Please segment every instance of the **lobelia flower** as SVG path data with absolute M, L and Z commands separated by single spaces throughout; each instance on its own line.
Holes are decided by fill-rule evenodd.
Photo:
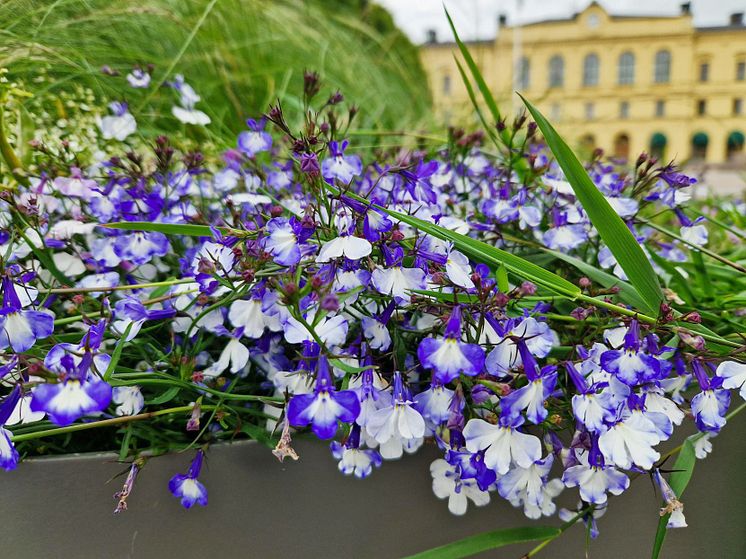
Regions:
M 539 424 L 548 416 L 548 409 L 543 405 L 545 401 L 554 390 L 557 380 L 556 366 L 547 366 L 540 370 L 525 341 L 519 340 L 517 345 L 524 367 L 524 372 L 528 380 L 528 384 L 503 396 L 500 403 L 501 407 L 501 416 L 509 418 L 520 416 L 521 412 L 526 410 L 526 416 L 533 424 Z
M 54 314 L 46 309 L 40 310 L 34 310 L 24 309 L 13 282 L 7 275 L 2 281 L 3 302 L 0 311 L 0 350 L 10 347 L 14 352 L 19 353 L 25 352 L 33 346 L 37 340 L 45 338 L 53 334 L 54 326 Z
M 656 468 L 653 473 L 653 478 L 660 489 L 666 506 L 660 509 L 660 517 L 670 514 L 666 528 L 677 528 L 688 527 L 683 512 L 683 504 L 678 499 L 674 491 L 662 476 L 659 469 Z
M 237 140 L 237 144 L 239 151 L 250 157 L 255 157 L 258 153 L 270 151 L 272 144 L 272 138 L 270 134 L 264 131 L 265 123 L 265 119 L 261 119 L 257 121 L 253 119 L 248 119 L 246 123 L 250 131 L 244 131 L 240 133 Z
M 175 75 L 175 80 L 168 84 L 179 92 L 181 106 L 172 106 L 172 113 L 181 123 L 196 125 L 208 125 L 211 121 L 209 116 L 203 112 L 194 108 L 196 104 L 201 98 L 190 85 L 185 82 L 182 74 Z
M 433 381 L 428 389 L 416 395 L 414 398 L 416 408 L 427 421 L 434 425 L 438 425 L 448 420 L 451 413 L 451 406 L 455 392 L 439 383 Z
M 641 349 L 642 343 L 638 321 L 633 318 L 624 337 L 623 349 L 617 350 L 609 350 L 603 353 L 600 361 L 603 369 L 612 374 L 627 385 L 632 386 L 656 379 L 660 376 L 661 366 L 659 360 Z
M 349 233 L 342 233 L 337 237 L 327 242 L 322 246 L 316 259 L 317 262 L 328 262 L 335 258 L 344 257 L 350 260 L 358 260 L 371 254 L 372 250 L 372 246 L 370 242 L 363 238 L 357 237 Z M 350 230 L 354 230 L 354 226 Z
M 243 329 L 243 336 L 256 339 L 261 337 L 267 328 L 274 333 L 282 330 L 282 324 L 279 315 L 271 313 L 272 302 L 266 295 L 262 297 L 253 297 L 248 300 L 236 300 L 231 305 L 228 314 L 228 319 L 234 327 Z
M 455 284 L 460 287 L 467 289 L 473 289 L 475 286 L 471 278 L 472 270 L 467 257 L 460 252 L 451 248 L 447 253 L 447 258 L 445 266 L 447 277 Z
M 357 393 L 360 404 L 360 413 L 355 422 L 360 426 L 365 429 L 372 414 L 376 411 L 391 404 L 392 397 L 390 391 L 386 391 L 386 384 L 379 374 L 368 368 L 359 375 L 350 380 L 349 387 Z M 368 354 L 363 360 L 363 365 L 368 367 L 372 366 L 372 359 Z
M 573 395 L 572 402 L 573 414 L 578 422 L 584 426 L 591 433 L 598 433 L 606 429 L 606 423 L 614 421 L 615 416 L 615 404 L 610 393 L 606 391 L 596 392 L 599 387 L 599 383 L 589 386 L 585 378 L 579 372 L 572 363 L 568 362 L 565 366 L 569 376 L 578 390 L 578 394 Z
M 432 486 L 435 496 L 440 499 L 448 499 L 448 509 L 452 514 L 460 516 L 467 512 L 468 503 L 469 499 L 477 506 L 484 506 L 490 503 L 490 496 L 488 492 L 480 488 L 474 479 L 466 479 L 461 476 L 461 468 L 457 465 L 453 465 L 443 459 L 438 459 L 431 464 L 430 471 L 433 478 Z
M 485 450 L 484 461 L 485 465 L 500 475 L 505 475 L 513 464 L 522 467 L 528 467 L 541 459 L 541 441 L 533 435 L 522 433 L 517 429 L 525 422 L 521 416 L 511 417 L 501 417 L 497 425 L 493 425 L 482 419 L 470 419 L 462 432 L 466 442 L 466 448 L 472 453 Z
M 349 435 L 343 444 L 336 441 L 331 442 L 331 450 L 334 457 L 338 460 L 338 469 L 345 475 L 353 475 L 359 479 L 363 479 L 369 476 L 372 472 L 374 467 L 379 468 L 382 463 L 382 458 L 378 451 L 371 449 L 360 449 L 360 439 L 361 429 L 358 424 L 353 424 Z
M 116 405 L 115 412 L 115 416 L 128 416 L 138 414 L 144 406 L 144 397 L 141 392 L 140 387 L 136 386 L 122 386 L 113 388 L 112 401 Z
M 100 121 L 99 126 L 104 139 L 114 139 L 119 141 L 123 141 L 136 131 L 137 126 L 134 116 L 128 112 L 128 107 L 127 103 L 121 102 L 113 102 L 109 104 L 109 109 L 114 114 L 103 117 Z
M 16 384 L 11 392 L 0 404 L 0 467 L 7 471 L 12 470 L 16 468 L 19 460 L 19 454 L 15 448 L 11 440 L 12 434 L 4 428 L 21 398 L 21 388 L 19 384 Z
M 399 459 L 406 448 L 418 447 L 425 434 L 425 421 L 420 412 L 416 410 L 408 388 L 404 385 L 400 371 L 394 372 L 392 398 L 386 405 L 372 412 L 369 417 L 366 426 L 366 431 L 378 444 L 382 456 L 387 459 Z
M 34 389 L 31 404 L 31 411 L 45 411 L 48 415 L 50 420 L 57 425 L 69 425 L 81 417 L 102 411 L 108 407 L 112 397 L 112 387 L 100 378 L 90 370 L 94 357 L 92 352 L 86 348 L 84 355 L 77 364 L 71 355 L 66 355 L 60 359 L 60 366 L 65 370 L 61 375 L 60 382 L 52 384 L 48 383 L 39 385 Z
M 746 364 L 733 361 L 723 361 L 718 366 L 715 375 L 722 379 L 722 387 L 726 389 L 738 389 L 742 399 L 746 400 Z
M 623 469 L 630 469 L 633 465 L 646 470 L 651 469 L 654 463 L 660 458 L 660 454 L 651 447 L 662 441 L 658 429 L 650 419 L 641 413 L 634 413 L 626 410 L 621 413 L 621 417 L 604 432 L 599 437 L 598 446 L 606 462 Z
M 332 346 L 338 346 L 343 344 L 346 339 L 349 326 L 346 318 L 342 314 L 333 316 L 327 316 L 323 318 L 311 328 L 317 337 L 325 344 Z M 315 341 L 316 339 L 308 329 L 301 322 L 290 316 L 286 321 L 284 327 L 284 335 L 286 342 L 293 344 Z M 305 321 L 310 325 L 315 322 L 314 317 L 315 313 L 309 313 Z
M 98 190 L 99 186 L 95 180 L 84 178 L 81 170 L 77 167 L 71 167 L 69 177 L 56 177 L 53 184 L 56 190 L 65 196 L 69 197 L 78 198 L 88 201 L 90 200 L 94 192 Z
M 360 404 L 356 393 L 351 390 L 337 391 L 334 386 L 326 357 L 319 356 L 317 366 L 316 386 L 313 394 L 304 394 L 294 395 L 289 402 L 287 410 L 287 417 L 290 424 L 296 427 L 303 427 L 310 424 L 314 433 L 321 439 L 330 439 L 336 434 L 338 421 L 349 423 L 354 422 L 360 413 Z
M 363 333 L 371 349 L 377 349 L 381 351 L 387 351 L 391 345 L 391 337 L 387 325 L 396 306 L 394 300 L 386 306 L 383 312 L 379 315 L 371 317 L 367 316 L 362 317 L 361 322 Z
M 263 249 L 272 255 L 276 263 L 285 266 L 291 266 L 297 264 L 301 259 L 303 244 L 313 233 L 315 229 L 306 226 L 300 221 L 294 217 L 288 218 L 278 217 L 270 220 L 267 224 L 267 236 L 263 237 L 262 242 Z
M 340 143 L 332 140 L 328 145 L 330 157 L 325 158 L 322 162 L 321 170 L 322 176 L 328 183 L 333 185 L 335 180 L 337 180 L 345 184 L 349 184 L 355 176 L 359 176 L 362 171 L 362 162 L 359 156 L 354 155 L 346 156 L 344 154 L 349 142 L 345 140 Z
M 127 74 L 126 79 L 130 86 L 134 88 L 146 88 L 150 85 L 151 78 L 150 74 L 145 70 L 141 68 L 137 67 L 133 68 L 131 72 Z
M 206 487 L 197 479 L 200 474 L 202 466 L 204 454 L 203 450 L 198 450 L 189 468 L 187 474 L 177 474 L 170 479 L 168 486 L 171 493 L 176 497 L 180 499 L 181 504 L 185 509 L 189 509 L 196 503 L 205 507 L 208 503 L 208 495 Z
M 568 487 L 578 487 L 582 501 L 596 505 L 604 505 L 608 499 L 607 492 L 618 496 L 629 487 L 630 479 L 623 473 L 618 471 L 613 467 L 605 465 L 603 456 L 598 447 L 598 437 L 593 434 L 590 452 L 576 452 L 575 456 L 579 463 L 566 469 L 562 476 L 562 482 Z
M 553 462 L 553 457 L 550 453 L 546 458 L 537 461 L 527 467 L 518 466 L 511 469 L 497 480 L 498 493 L 507 500 L 521 503 L 525 502 L 535 507 L 540 507 L 544 497 L 542 489 L 548 478 Z
M 495 320 L 493 316 L 487 313 L 485 317 L 485 327 L 482 342 L 486 341 L 495 344 L 494 349 L 486 356 L 485 367 L 490 374 L 499 377 L 508 376 L 513 368 L 521 366 L 521 356 L 518 350 L 518 340 L 523 340 L 534 357 L 542 358 L 547 356 L 555 344 L 556 335 L 545 322 L 538 321 L 532 317 L 511 318 L 501 323 Z
M 176 309 L 157 309 L 149 310 L 143 305 L 141 301 L 134 296 L 127 296 L 116 303 L 114 313 L 115 320 L 112 324 L 113 329 L 121 335 L 124 335 L 128 327 L 130 328 L 125 341 L 131 341 L 139 332 L 143 324 L 149 320 L 161 320 L 174 317 L 176 313 Z
M 481 373 L 484 365 L 485 357 L 484 350 L 477 344 L 472 344 L 461 342 L 461 306 L 456 306 L 446 324 L 443 338 L 435 338 L 429 337 L 422 340 L 418 346 L 417 355 L 423 367 L 433 369 L 432 381 L 441 384 L 446 384 L 461 375 L 474 376 Z
M 697 427 L 700 431 L 718 433 L 726 423 L 725 415 L 730 404 L 730 393 L 722 388 L 723 378 L 716 376 L 710 379 L 705 372 L 703 364 L 695 359 L 692 363 L 692 370 L 701 387 L 702 391 L 693 397 L 691 401 L 691 411 L 694 416 Z
M 137 265 L 141 265 L 146 263 L 156 256 L 164 256 L 170 252 L 171 247 L 167 237 L 163 233 L 157 232 L 134 232 L 117 237 L 113 247 L 115 254 L 124 260 L 128 260 Z
M 206 377 L 213 378 L 217 377 L 230 367 L 230 372 L 234 374 L 238 373 L 244 369 L 249 361 L 250 353 L 249 349 L 241 343 L 240 338 L 244 334 L 240 327 L 231 335 L 226 329 L 224 333 L 231 337 L 223 349 L 218 359 L 209 367 L 202 372 Z
M 584 225 L 579 223 L 573 224 L 568 223 L 567 213 L 555 212 L 553 215 L 554 226 L 543 234 L 543 241 L 549 248 L 566 252 L 578 247 L 589 239 Z

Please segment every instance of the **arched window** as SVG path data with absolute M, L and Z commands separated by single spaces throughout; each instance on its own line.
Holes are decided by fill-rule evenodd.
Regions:
M 744 150 L 744 142 L 745 138 L 743 133 L 739 131 L 732 131 L 727 138 L 727 160 L 732 160 L 740 157 Z
M 554 55 L 549 62 L 549 87 L 562 87 L 564 83 L 564 61 L 563 57 L 559 55 Z
M 614 157 L 618 159 L 626 162 L 629 157 L 630 143 L 629 136 L 623 133 L 616 136 L 614 143 Z
M 618 75 L 618 83 L 621 85 L 630 84 L 634 84 L 635 62 L 635 58 L 633 53 L 629 52 L 624 52 L 619 56 Z
M 702 132 L 698 132 L 692 136 L 692 159 L 697 160 L 703 160 L 706 156 L 709 139 L 706 133 Z
M 651 136 L 650 145 L 650 155 L 656 159 L 659 160 L 663 159 L 667 142 L 666 136 L 663 133 L 657 132 Z
M 518 89 L 523 90 L 529 89 L 530 85 L 530 62 L 529 58 L 524 56 L 519 60 L 517 72 L 518 77 L 517 84 Z
M 595 150 L 596 146 L 596 140 L 594 135 L 590 134 L 584 134 L 579 140 L 579 147 L 583 155 L 590 157 L 590 154 Z
M 599 57 L 594 53 L 590 53 L 584 58 L 583 71 L 583 86 L 594 86 L 598 85 L 599 79 Z
M 654 76 L 654 83 L 668 83 L 670 80 L 671 58 L 671 53 L 667 50 L 662 50 L 655 53 Z

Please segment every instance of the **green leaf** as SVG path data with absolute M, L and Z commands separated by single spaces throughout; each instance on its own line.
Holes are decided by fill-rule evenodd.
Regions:
M 121 356 L 124 346 L 128 342 L 127 338 L 134 323 L 127 324 L 127 326 L 117 344 L 112 355 L 108 366 L 103 376 L 103 380 L 108 382 L 114 373 Z
M 640 309 L 647 309 L 647 305 L 635 288 L 628 283 L 594 266 L 587 263 L 580 259 L 552 249 L 542 248 L 545 252 L 572 265 L 589 278 L 605 288 L 618 287 L 619 291 L 618 295 L 621 300 L 634 307 Z
M 100 227 L 123 230 L 159 232 L 169 235 L 181 235 L 203 237 L 212 237 L 212 232 L 209 226 L 203 225 L 144 222 L 112 222 L 114 223 L 99 224 Z M 226 228 L 218 228 L 222 233 L 227 233 L 232 230 Z
M 675 463 L 670 477 L 669 484 L 678 498 L 680 498 L 690 481 L 692 476 L 694 467 L 696 463 L 696 457 L 694 447 L 694 441 L 702 436 L 701 434 L 696 434 L 687 438 L 684 443 Z M 666 527 L 670 514 L 661 517 L 659 521 L 651 557 L 654 559 L 658 559 L 665 537 L 667 529 Z
M 451 302 L 458 301 L 458 303 L 464 303 L 466 304 L 478 302 L 479 300 L 478 296 L 469 294 L 458 293 L 439 291 L 414 289 L 410 292 L 444 302 Z
M 358 367 L 350 365 L 340 359 L 333 358 L 328 361 L 333 367 L 338 368 L 348 374 L 358 374 L 370 369 L 375 369 L 371 366 Z
M 528 109 L 532 115 L 585 212 L 607 246 L 645 303 L 645 310 L 657 318 L 663 297 L 659 282 L 650 262 L 636 239 L 625 223 L 613 209 L 592 181 L 570 148 L 538 109 L 521 96 Z
M 452 242 L 461 251 L 476 261 L 498 267 L 503 264 L 510 272 L 560 294 L 575 297 L 580 294 L 580 288 L 559 276 L 522 258 L 483 242 L 447 229 L 412 216 L 388 209 L 380 206 L 375 206 L 380 210 L 401 221 L 417 229 L 440 239 Z
M 499 109 L 495 100 L 474 59 L 466 46 L 460 38 L 453 22 L 447 9 L 445 11 L 453 35 L 460 52 L 482 96 L 484 101 L 492 116 L 495 124 L 502 119 Z M 494 136 L 493 127 L 487 125 L 477 104 L 471 86 L 461 66 L 457 60 L 457 64 L 463 80 L 470 94 L 470 98 L 482 121 L 488 134 L 492 137 Z M 524 157 L 518 157 L 514 162 L 516 171 L 522 179 L 527 172 L 529 167 Z M 500 133 L 500 139 L 505 146 L 511 148 L 513 141 L 511 131 L 506 128 Z
M 160 405 L 168 402 L 175 398 L 181 390 L 181 387 L 175 386 L 170 388 L 161 394 L 154 398 L 147 401 L 146 400 L 146 404 L 151 405 Z
M 561 531 L 557 528 L 539 526 L 504 529 L 482 533 L 416 554 L 407 557 L 404 559 L 455 559 L 467 557 L 486 551 L 512 544 L 546 539 L 556 537 Z
M 508 293 L 510 290 L 508 276 L 507 268 L 503 265 L 498 267 L 496 274 L 497 284 L 499 290 L 504 293 Z

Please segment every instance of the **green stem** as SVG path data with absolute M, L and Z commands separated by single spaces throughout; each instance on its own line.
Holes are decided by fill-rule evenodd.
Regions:
M 12 442 L 17 443 L 29 440 L 84 430 L 118 425 L 134 421 L 138 421 L 160 416 L 185 412 L 189 412 L 193 409 L 192 405 L 182 406 L 128 416 L 121 416 L 103 420 L 77 424 L 55 428 L 19 435 L 12 437 Z M 218 406 L 209 405 L 211 406 L 202 406 L 202 410 L 212 410 Z
M 529 559 L 537 554 L 557 538 L 561 536 L 565 531 L 571 527 L 586 514 L 591 510 L 592 506 L 589 506 L 579 512 L 572 518 L 560 526 L 559 531 L 556 535 L 550 537 L 543 541 L 530 551 L 523 556 L 522 559 Z
M 23 165 L 10 144 L 6 135 L 4 115 L 4 107 L 5 99 L 0 99 L 0 152 L 9 167 L 12 174 L 18 182 L 26 186 L 30 183 L 23 173 Z
M 109 287 L 96 287 L 82 288 L 78 287 L 66 288 L 55 288 L 47 290 L 41 293 L 58 294 L 71 294 L 97 292 L 107 292 L 125 290 L 131 290 L 151 288 L 181 284 L 196 283 L 195 278 L 184 278 L 180 279 L 145 283 L 121 285 Z

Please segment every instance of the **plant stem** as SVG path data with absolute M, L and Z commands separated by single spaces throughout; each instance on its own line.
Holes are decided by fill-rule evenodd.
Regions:
M 134 421 L 138 421 L 160 416 L 185 412 L 189 412 L 193 409 L 192 405 L 182 406 L 149 412 L 128 416 L 121 416 L 103 420 L 77 424 L 55 428 L 19 435 L 12 437 L 12 442 L 16 443 L 39 438 L 84 430 L 117 425 Z M 201 410 L 211 410 L 217 407 L 213 405 L 201 406 Z
M 543 541 L 530 551 L 524 555 L 521 559 L 529 559 L 537 554 L 557 538 L 561 536 L 565 531 L 571 527 L 586 514 L 592 509 L 592 506 L 588 506 L 580 511 L 572 518 L 560 526 L 559 531 L 556 535 L 550 537 Z

